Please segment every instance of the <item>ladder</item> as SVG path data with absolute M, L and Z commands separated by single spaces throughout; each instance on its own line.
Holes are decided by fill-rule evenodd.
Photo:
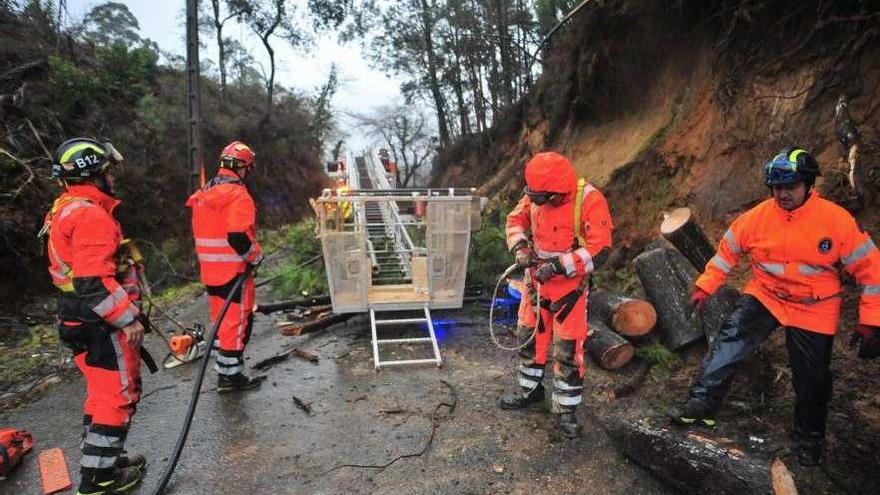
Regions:
M 424 318 L 377 319 L 375 309 L 370 308 L 370 313 L 374 362 L 374 367 L 377 372 L 383 366 L 391 366 L 417 364 L 434 363 L 437 367 L 441 367 L 441 358 L 435 332 L 429 309 L 426 305 L 424 311 Z M 393 360 L 381 361 L 379 351 L 379 345 L 392 344 L 425 343 L 431 342 L 434 358 Z M 417 324 L 426 322 L 429 336 L 425 337 L 382 339 L 378 338 L 378 327 L 385 325 Z

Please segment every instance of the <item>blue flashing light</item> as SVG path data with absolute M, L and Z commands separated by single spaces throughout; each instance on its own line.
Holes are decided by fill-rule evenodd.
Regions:
M 518 301 L 522 299 L 522 294 L 513 286 L 514 285 L 508 284 L 507 289 L 507 291 L 510 296 Z

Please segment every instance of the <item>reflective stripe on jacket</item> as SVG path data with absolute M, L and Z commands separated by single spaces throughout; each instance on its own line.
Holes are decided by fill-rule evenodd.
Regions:
M 532 241 L 536 256 L 542 259 L 559 257 L 568 277 L 591 273 L 595 268 L 592 258 L 603 249 L 611 246 L 613 225 L 607 202 L 603 194 L 589 183 L 584 189 L 584 197 L 581 209 L 581 222 L 586 246 L 578 246 L 574 228 L 574 206 L 573 193 L 559 206 L 546 205 L 539 206 L 531 204 L 528 196 L 524 195 L 506 219 L 506 232 L 508 249 L 512 249 L 521 241 L 528 239 L 526 232 L 531 231 Z
M 759 299 L 782 325 L 796 327 L 824 334 L 834 334 L 837 330 L 841 300 L 840 268 L 852 274 L 861 288 L 860 323 L 880 326 L 880 254 L 868 234 L 861 231 L 852 216 L 844 209 L 812 192 L 804 205 L 790 212 L 780 208 L 772 198 L 761 203 L 735 220 L 720 241 L 716 255 L 707 263 L 704 273 L 697 279 L 696 285 L 711 294 L 719 288 L 742 255 L 747 254 L 751 257 L 752 278 L 744 290 Z
M 192 226 L 196 252 L 200 265 L 201 280 L 205 285 L 216 286 L 223 285 L 244 271 L 246 264 L 254 262 L 261 256 L 261 250 L 256 238 L 256 208 L 253 200 L 246 188 L 238 179 L 234 172 L 221 168 L 216 178 L 207 184 L 205 188 L 193 194 L 186 203 L 192 210 Z M 230 234 L 245 234 L 250 241 L 249 251 L 239 254 L 230 243 Z
M 121 228 L 111 214 L 120 202 L 90 184 L 68 185 L 66 191 L 56 201 L 47 219 L 51 224 L 48 241 L 49 272 L 54 282 L 62 291 L 59 307 L 59 315 L 62 319 L 74 321 L 97 322 L 103 321 L 117 328 L 121 328 L 132 322 L 138 315 L 139 311 L 117 279 L 116 253 L 122 240 Z

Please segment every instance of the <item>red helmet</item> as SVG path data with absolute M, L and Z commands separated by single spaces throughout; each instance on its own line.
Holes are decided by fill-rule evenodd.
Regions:
M 525 177 L 528 190 L 536 192 L 547 192 L 564 194 L 576 191 L 577 187 L 577 174 L 571 162 L 561 154 L 554 152 L 543 152 L 537 154 L 527 162 L 525 169 Z
M 221 168 L 227 168 L 231 169 L 243 167 L 249 168 L 253 166 L 255 162 L 255 154 L 249 146 L 239 141 L 234 141 L 226 146 L 221 153 L 220 158 L 220 164 Z

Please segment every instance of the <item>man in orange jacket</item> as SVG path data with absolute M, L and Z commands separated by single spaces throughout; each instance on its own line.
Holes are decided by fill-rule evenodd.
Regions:
M 730 386 L 736 367 L 748 357 L 771 332 L 780 326 L 784 326 L 794 389 L 796 394 L 793 431 L 794 452 L 802 466 L 815 466 L 820 462 L 823 450 L 828 404 L 832 394 L 832 377 L 829 367 L 834 335 L 837 331 L 841 301 L 840 268 L 852 275 L 861 287 L 859 318 L 853 341 L 860 344 L 859 357 L 872 359 L 880 354 L 880 254 L 868 234 L 860 230 L 852 216 L 841 207 L 819 196 L 813 186 L 820 169 L 815 159 L 801 148 L 786 148 L 764 166 L 764 179 L 773 196 L 740 216 L 730 227 L 719 244 L 718 250 L 696 282 L 692 302 L 698 309 L 721 286 L 742 255 L 747 254 L 751 257 L 752 277 L 705 359 L 700 373 L 684 406 L 671 411 L 673 422 L 684 425 L 714 426 L 716 413 Z
M 607 256 L 611 243 L 613 225 L 607 203 L 602 193 L 591 185 L 579 182 L 574 168 L 568 159 L 556 152 L 544 152 L 534 156 L 525 166 L 526 192 L 507 218 L 507 244 L 519 265 L 526 268 L 526 283 L 529 288 L 523 295 L 518 315 L 518 335 L 525 339 L 535 331 L 535 339 L 520 350 L 520 364 L 518 368 L 520 393 L 500 398 L 499 405 L 502 409 L 521 409 L 545 401 L 542 381 L 551 343 L 555 362 L 552 367 L 553 387 L 551 412 L 559 414 L 559 427 L 567 437 L 576 438 L 581 430 L 575 415 L 576 406 L 582 402 L 583 378 L 585 373 L 584 346 L 587 335 L 586 302 L 589 276 Z M 534 292 L 540 292 L 540 320 L 535 313 Z
M 109 143 L 99 143 L 91 139 L 77 138 L 64 142 L 56 150 L 52 165 L 52 176 L 64 184 L 65 190 L 55 201 L 44 222 L 40 237 L 48 233 L 46 248 L 52 281 L 61 290 L 58 305 L 60 339 L 73 350 L 75 363 L 85 377 L 84 432 L 82 444 L 81 481 L 77 495 L 120 493 L 130 490 L 143 479 L 144 456 L 123 456 L 123 445 L 141 393 L 140 362 L 144 328 L 139 321 L 139 309 L 118 279 L 116 257 L 122 241 L 121 229 L 112 213 L 120 202 L 114 196 L 111 166 L 122 161 L 122 155 Z
M 248 265 L 258 265 L 262 259 L 261 249 L 256 237 L 256 209 L 254 201 L 243 182 L 255 165 L 255 155 L 251 148 L 243 143 L 235 141 L 226 146 L 221 152 L 218 174 L 200 190 L 193 194 L 186 203 L 192 210 L 192 225 L 196 252 L 200 265 L 201 281 L 207 288 L 212 321 L 218 317 L 226 299 L 231 297 L 231 303 L 218 330 L 219 347 L 215 367 L 218 373 L 218 392 L 222 393 L 259 387 L 261 379 L 244 376 L 243 352 L 251 334 L 255 301 L 255 285 L 252 273 L 233 294 L 233 287 Z

